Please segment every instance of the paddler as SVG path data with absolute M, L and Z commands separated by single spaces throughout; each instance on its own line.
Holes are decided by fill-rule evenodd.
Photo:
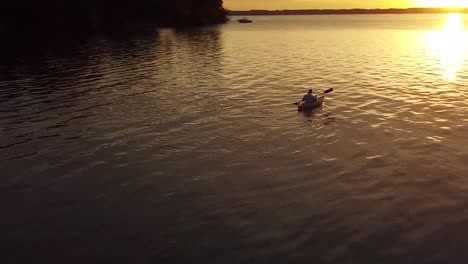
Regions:
M 302 101 L 306 103 L 313 103 L 317 101 L 317 97 L 312 94 L 314 90 L 310 89 L 307 94 L 304 95 Z

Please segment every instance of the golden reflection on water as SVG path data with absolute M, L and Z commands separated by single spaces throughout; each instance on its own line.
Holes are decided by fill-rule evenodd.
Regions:
M 466 51 L 467 51 L 468 39 L 467 31 L 465 31 L 463 24 L 463 17 L 459 14 L 454 13 L 447 16 L 444 27 L 440 30 L 430 32 L 427 38 L 427 42 L 431 55 L 437 58 L 441 62 L 441 66 L 443 70 L 443 74 L 450 83 L 456 81 L 457 74 L 461 69 Z

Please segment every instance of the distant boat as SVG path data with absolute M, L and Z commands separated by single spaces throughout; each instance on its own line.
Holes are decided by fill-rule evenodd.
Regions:
M 241 23 L 252 23 L 253 21 L 246 18 L 241 18 L 243 19 L 239 19 L 238 22 Z

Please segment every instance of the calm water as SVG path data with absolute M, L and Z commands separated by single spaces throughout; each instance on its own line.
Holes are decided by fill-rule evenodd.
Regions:
M 189 31 L 164 30 L 76 40 L 34 40 L 24 48 L 4 49 L 0 70 L 0 227 L 3 263 L 47 262 L 76 263 L 466 263 L 468 236 L 468 52 L 468 17 L 439 15 L 321 16 L 253 17 L 254 24 L 230 23 L 222 26 Z M 317 92 L 334 88 L 322 108 L 309 113 L 299 113 L 293 104 L 311 87 Z

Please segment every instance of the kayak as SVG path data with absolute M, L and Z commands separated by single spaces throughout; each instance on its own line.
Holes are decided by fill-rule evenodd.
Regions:
M 312 103 L 308 103 L 304 102 L 299 103 L 298 107 L 298 111 L 305 111 L 314 109 L 322 106 L 325 98 L 326 97 L 322 95 L 318 97 L 316 102 Z

